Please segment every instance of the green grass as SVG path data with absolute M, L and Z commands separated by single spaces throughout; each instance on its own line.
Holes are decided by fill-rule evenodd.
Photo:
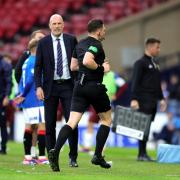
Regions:
M 166 164 L 143 162 L 138 162 L 135 160 L 137 151 L 136 149 L 118 148 L 106 148 L 106 159 L 113 161 L 112 169 L 103 169 L 98 166 L 95 166 L 90 163 L 91 157 L 90 155 L 83 153 L 79 153 L 78 162 L 80 167 L 76 168 L 70 168 L 68 165 L 68 147 L 65 148 L 60 157 L 60 164 L 61 172 L 52 172 L 48 165 L 25 166 L 21 164 L 23 157 L 23 146 L 24 145 L 12 142 L 8 142 L 8 155 L 0 155 L 0 180 L 29 180 L 34 180 L 32 179 L 41 180 L 51 180 L 55 179 L 64 180 L 113 180 L 134 179 L 141 180 L 148 179 L 153 180 L 176 179 L 180 179 L 180 164 Z M 154 151 L 150 151 L 150 155 L 155 158 L 156 154 Z

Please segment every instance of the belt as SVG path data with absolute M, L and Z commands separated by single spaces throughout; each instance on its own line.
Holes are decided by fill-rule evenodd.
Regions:
M 70 79 L 60 79 L 58 80 L 53 80 L 53 82 L 57 84 L 61 84 L 66 82 L 70 82 L 72 80 Z
M 95 81 L 86 81 L 82 84 L 85 85 L 98 85 L 102 84 L 102 83 Z M 77 82 L 80 84 L 80 81 Z
M 85 84 L 90 85 L 98 85 L 102 84 L 102 83 L 94 81 L 89 81 L 85 82 Z

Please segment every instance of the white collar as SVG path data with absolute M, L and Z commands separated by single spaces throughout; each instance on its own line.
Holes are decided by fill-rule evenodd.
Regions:
M 62 34 L 58 37 L 55 36 L 51 33 L 52 40 L 55 41 L 58 39 L 60 39 L 62 42 L 63 38 L 63 33 L 60 33 Z

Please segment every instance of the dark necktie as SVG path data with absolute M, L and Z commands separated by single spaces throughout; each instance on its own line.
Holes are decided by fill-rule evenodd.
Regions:
M 57 44 L 57 75 L 61 77 L 63 73 L 63 68 L 62 55 L 62 51 L 60 41 L 60 39 L 57 39 L 58 43 Z

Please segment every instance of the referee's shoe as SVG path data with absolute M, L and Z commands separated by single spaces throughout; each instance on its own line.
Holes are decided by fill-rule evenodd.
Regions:
M 95 155 L 94 155 L 91 161 L 91 163 L 95 165 L 99 165 L 103 168 L 106 168 L 107 169 L 111 167 L 111 165 L 105 161 L 103 156 L 99 157 Z
M 54 149 L 51 149 L 48 154 L 48 157 L 51 169 L 54 171 L 60 171 L 59 166 L 58 160 L 58 156 Z

